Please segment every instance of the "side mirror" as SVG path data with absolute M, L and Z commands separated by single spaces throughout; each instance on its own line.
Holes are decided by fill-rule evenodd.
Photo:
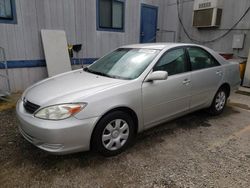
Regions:
M 168 77 L 168 72 L 166 71 L 155 71 L 151 73 L 150 73 L 146 79 L 145 81 L 148 82 L 156 80 L 166 80 Z

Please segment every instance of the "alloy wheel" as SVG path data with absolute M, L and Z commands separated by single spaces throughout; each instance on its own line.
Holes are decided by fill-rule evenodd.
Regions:
M 226 95 L 224 91 L 220 91 L 217 95 L 215 101 L 215 107 L 217 111 L 219 111 L 223 109 L 226 102 Z

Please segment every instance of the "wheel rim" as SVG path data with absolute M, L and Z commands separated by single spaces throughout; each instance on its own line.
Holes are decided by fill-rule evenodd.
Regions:
M 107 149 L 112 151 L 117 150 L 122 147 L 126 143 L 129 136 L 129 127 L 126 121 L 125 121 L 121 119 L 115 119 L 106 125 L 102 134 L 102 140 L 103 146 Z
M 215 107 L 217 111 L 219 111 L 223 109 L 226 101 L 226 95 L 224 91 L 220 91 L 217 95 L 215 103 Z

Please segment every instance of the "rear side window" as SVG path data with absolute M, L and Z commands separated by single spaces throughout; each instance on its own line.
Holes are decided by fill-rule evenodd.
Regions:
M 167 71 L 168 73 L 168 75 L 173 75 L 185 72 L 187 72 L 187 63 L 186 61 L 185 50 L 181 48 L 179 49 L 175 49 L 165 53 L 158 62 L 154 68 L 153 71 Z
M 191 48 L 187 48 L 188 54 L 189 52 L 190 61 L 192 69 L 193 70 L 197 70 L 209 68 L 217 66 L 221 65 L 209 54 L 209 53 L 202 49 L 197 47 L 189 47 Z

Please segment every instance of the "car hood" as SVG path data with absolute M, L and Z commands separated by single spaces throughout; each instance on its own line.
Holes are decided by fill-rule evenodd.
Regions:
M 106 89 L 128 82 L 127 80 L 122 80 L 105 77 L 86 72 L 82 70 L 76 70 L 78 71 L 73 71 L 58 75 L 54 77 L 47 79 L 37 83 L 26 90 L 23 95 L 27 100 L 33 103 L 37 104 L 41 106 L 62 103 L 73 102 L 84 102 L 82 101 L 77 101 L 82 98 L 89 96 Z

